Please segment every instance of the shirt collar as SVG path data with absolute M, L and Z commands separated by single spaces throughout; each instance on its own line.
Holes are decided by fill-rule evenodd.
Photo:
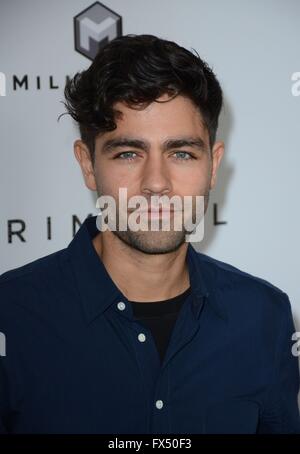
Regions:
M 79 293 L 81 298 L 86 319 L 90 322 L 101 313 L 105 311 L 113 302 L 124 299 L 124 296 L 111 278 L 96 251 L 91 240 L 100 232 L 96 224 L 97 216 L 89 216 L 85 220 L 68 246 L 67 251 L 75 277 Z M 207 265 L 201 262 L 201 258 L 202 254 L 197 252 L 189 242 L 187 252 L 187 259 L 191 288 L 193 296 L 193 314 L 198 317 L 204 300 L 208 300 L 217 315 L 224 319 L 227 317 L 223 307 L 219 304 L 218 299 L 214 297 L 212 283 L 212 278 L 207 271 Z

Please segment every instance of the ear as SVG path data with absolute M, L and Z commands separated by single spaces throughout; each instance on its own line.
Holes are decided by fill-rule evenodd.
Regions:
M 91 190 L 96 191 L 96 183 L 94 171 L 92 162 L 89 149 L 83 141 L 78 139 L 74 143 L 74 153 L 77 160 L 81 168 L 85 183 L 87 187 Z
M 217 173 L 218 168 L 225 150 L 223 141 L 217 141 L 219 142 L 215 142 L 215 143 L 212 150 L 212 172 L 211 176 L 210 189 L 213 189 L 216 183 Z

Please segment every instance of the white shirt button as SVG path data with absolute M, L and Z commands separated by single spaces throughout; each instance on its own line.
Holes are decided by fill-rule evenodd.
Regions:
M 141 342 L 145 342 L 146 338 L 145 334 L 144 333 L 140 333 L 138 336 L 138 340 Z
M 117 308 L 122 311 L 123 310 L 125 309 L 125 303 L 124 302 L 120 302 L 117 304 Z
M 161 400 L 157 400 L 155 404 L 157 409 L 162 409 L 163 405 L 163 401 Z

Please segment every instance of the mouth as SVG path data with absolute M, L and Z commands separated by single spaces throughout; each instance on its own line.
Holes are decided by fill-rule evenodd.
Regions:
M 148 217 L 155 218 L 165 218 L 169 216 L 173 216 L 175 212 L 178 212 L 178 210 L 170 209 L 162 209 L 152 208 L 154 209 L 142 210 L 138 210 L 136 214 L 143 215 L 147 214 Z

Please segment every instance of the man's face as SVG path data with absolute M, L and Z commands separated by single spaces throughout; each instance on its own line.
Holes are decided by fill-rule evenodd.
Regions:
M 119 188 L 126 188 L 128 200 L 133 196 L 144 196 L 150 202 L 151 196 L 179 196 L 183 201 L 185 196 L 193 196 L 193 208 L 188 215 L 194 220 L 196 196 L 204 196 L 206 212 L 208 201 L 209 191 L 215 184 L 216 171 L 223 153 L 223 143 L 219 142 L 210 150 L 208 133 L 200 113 L 190 100 L 182 96 L 178 96 L 172 99 L 165 95 L 158 99 L 165 102 L 153 102 L 143 110 L 133 109 L 118 101 L 114 107 L 122 114 L 116 118 L 117 129 L 100 135 L 96 138 L 94 167 L 87 160 L 87 153 L 84 158 L 79 152 L 75 152 L 84 172 L 86 184 L 91 190 L 97 190 L 98 196 L 105 195 L 112 196 L 116 202 L 118 220 L 126 215 L 118 206 Z M 129 228 L 123 231 L 117 229 L 113 233 L 129 246 L 148 254 L 161 254 L 177 250 L 185 241 L 186 230 L 183 225 L 180 231 L 174 229 L 174 217 L 179 216 L 184 219 L 184 203 L 182 203 L 182 211 L 170 214 L 170 228 L 167 232 L 161 228 L 152 231 L 149 216 L 149 229 L 134 231 Z M 127 209 L 128 217 L 133 209 Z M 136 142 L 123 142 L 131 140 Z

